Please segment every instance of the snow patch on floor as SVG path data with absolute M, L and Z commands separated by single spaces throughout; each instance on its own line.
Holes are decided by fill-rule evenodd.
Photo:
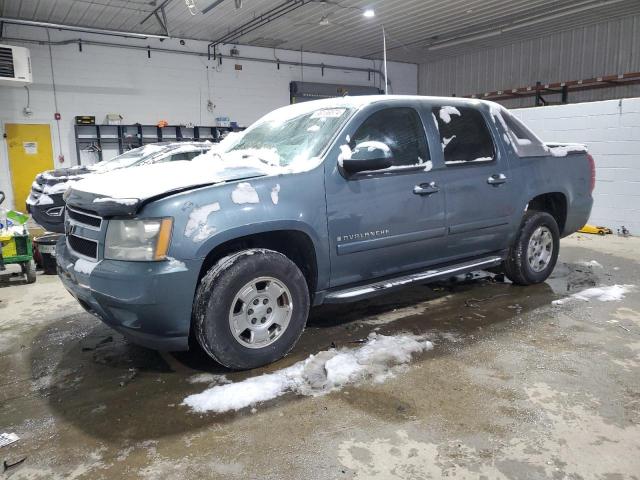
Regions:
M 224 376 L 226 375 L 222 375 L 207 373 L 202 373 L 200 374 L 195 374 L 188 378 L 188 382 L 194 384 L 198 383 L 219 384 L 227 384 L 231 382 Z
M 603 268 L 602 264 L 601 264 L 595 260 L 592 260 L 588 261 L 582 261 L 576 262 L 580 265 L 586 266 L 590 267 Z
M 614 285 L 612 286 L 603 286 L 590 288 L 574 294 L 568 297 L 556 300 L 551 303 L 554 305 L 561 305 L 573 300 L 589 301 L 593 299 L 605 302 L 608 301 L 615 301 L 623 299 L 627 293 L 633 289 L 635 285 Z
M 214 233 L 216 229 L 207 224 L 209 215 L 220 210 L 220 204 L 217 202 L 199 207 L 195 208 L 190 214 L 184 233 L 186 237 L 190 238 L 195 242 L 202 241 Z
M 231 196 L 234 203 L 239 204 L 245 204 L 250 203 L 255 204 L 260 202 L 259 197 L 257 191 L 252 187 L 250 183 L 246 182 L 243 182 L 238 184 L 236 188 L 232 192 Z
M 215 412 L 220 413 L 241 409 L 276 398 L 290 392 L 302 395 L 322 395 L 339 389 L 346 385 L 363 382 L 381 382 L 392 376 L 416 354 L 433 348 L 433 344 L 423 335 L 402 334 L 395 336 L 387 336 L 371 333 L 363 346 L 355 349 L 332 349 L 320 352 L 287 368 L 234 383 L 215 386 L 201 393 L 188 396 L 182 403 L 196 412 Z

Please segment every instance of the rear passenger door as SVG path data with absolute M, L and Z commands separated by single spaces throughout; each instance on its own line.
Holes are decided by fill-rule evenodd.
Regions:
M 448 237 L 445 258 L 461 258 L 474 256 L 507 248 L 510 221 L 513 213 L 512 188 L 508 159 L 496 137 L 495 123 L 487 122 L 487 118 L 480 108 L 442 105 L 432 107 L 433 119 L 437 127 L 440 138 L 441 150 L 445 167 L 442 173 L 442 181 L 446 194 Z

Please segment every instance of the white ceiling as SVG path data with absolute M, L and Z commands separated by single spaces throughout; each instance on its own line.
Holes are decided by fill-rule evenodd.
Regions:
M 246 44 L 379 59 L 382 54 L 381 25 L 385 26 L 390 59 L 419 63 L 487 46 L 507 44 L 519 39 L 541 36 L 556 31 L 594 23 L 607 19 L 640 13 L 640 0 L 334 0 L 309 0 L 306 4 L 272 22 L 238 38 L 233 44 Z M 163 28 L 153 16 L 141 23 L 164 0 L 0 0 L 0 16 L 88 27 L 152 34 L 164 34 Z M 246 22 L 288 0 L 242 0 L 242 8 L 236 9 L 236 0 L 225 0 L 206 14 L 199 13 L 217 0 L 195 0 L 198 12 L 191 16 L 183 0 L 170 0 L 166 8 L 168 28 L 172 37 L 213 41 Z M 377 15 L 372 19 L 363 18 L 362 10 L 373 7 Z

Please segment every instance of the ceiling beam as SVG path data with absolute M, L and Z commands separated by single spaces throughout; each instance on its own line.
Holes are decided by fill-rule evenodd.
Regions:
M 268 24 L 281 17 L 315 0 L 288 0 L 265 12 L 259 15 L 239 26 L 233 29 L 226 34 L 211 42 L 209 46 L 214 48 L 218 45 L 228 43 L 232 43 L 241 37 L 263 26 Z
M 47 28 L 68 31 L 75 31 L 96 34 L 141 39 L 153 38 L 164 39 L 169 38 L 168 35 L 161 35 L 120 31 L 78 26 L 53 23 L 28 20 L 6 17 L 0 17 L 0 21 L 9 24 L 20 25 L 43 28 Z
M 164 31 L 166 36 L 169 36 L 169 32 L 168 25 L 165 8 L 172 0 L 165 0 L 140 22 L 140 25 L 144 24 L 147 20 L 154 16 Z

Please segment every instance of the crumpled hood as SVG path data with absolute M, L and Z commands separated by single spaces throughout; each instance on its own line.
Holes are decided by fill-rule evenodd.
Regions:
M 69 189 L 66 199 L 67 204 L 96 212 L 101 216 L 122 215 L 134 215 L 143 204 L 153 199 L 160 198 L 190 189 L 224 182 L 257 177 L 271 174 L 278 168 L 264 164 L 256 159 L 247 159 L 240 162 L 219 162 L 207 160 L 180 161 L 148 165 L 127 169 L 116 170 L 99 175 L 91 175 L 75 184 Z
M 77 167 L 63 168 L 46 171 L 41 173 L 36 176 L 36 181 L 42 185 L 46 184 L 51 185 L 71 180 L 76 180 L 91 172 L 91 170 L 85 166 L 75 166 Z
M 75 166 L 75 167 L 55 169 L 43 172 L 37 175 L 34 182 L 43 189 L 45 193 L 62 193 L 67 188 L 63 188 L 63 184 L 70 182 L 73 183 L 85 177 L 87 174 L 92 173 L 91 169 L 85 166 Z

